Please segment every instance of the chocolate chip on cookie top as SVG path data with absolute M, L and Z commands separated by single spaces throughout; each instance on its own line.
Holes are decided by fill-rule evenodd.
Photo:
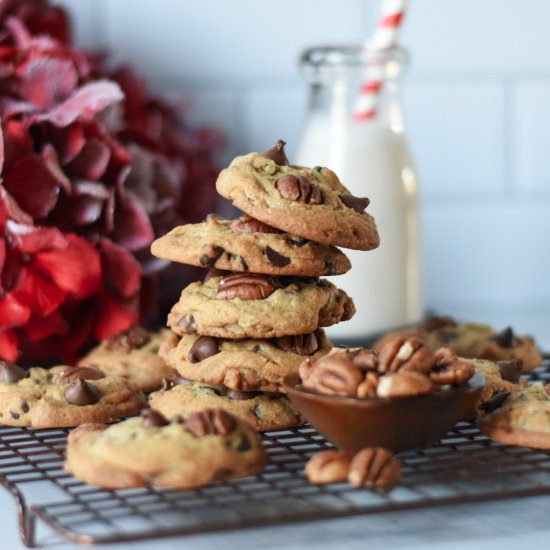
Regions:
M 96 386 L 88 383 L 81 378 L 77 378 L 74 382 L 70 383 L 66 389 L 64 394 L 67 401 L 71 404 L 79 406 L 91 405 L 97 403 L 100 399 L 100 397 Z
M 22 368 L 12 362 L 0 360 L 0 383 L 14 384 L 28 376 L 28 372 Z
M 290 164 L 285 151 L 286 142 L 280 139 L 279 139 L 274 146 L 263 153 L 264 156 L 273 160 L 276 164 L 288 166 Z

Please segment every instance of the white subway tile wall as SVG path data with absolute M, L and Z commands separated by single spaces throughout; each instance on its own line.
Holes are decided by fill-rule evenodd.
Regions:
M 401 43 L 411 51 L 411 63 L 403 86 L 409 133 L 421 183 L 424 239 L 426 303 L 435 310 L 474 316 L 487 308 L 503 306 L 550 308 L 550 152 L 546 135 L 550 124 L 550 2 L 543 0 L 411 0 Z M 138 69 L 156 92 L 188 101 L 191 121 L 218 125 L 229 137 L 224 160 L 252 149 L 265 149 L 280 135 L 289 141 L 291 156 L 302 127 L 306 103 L 306 89 L 297 68 L 298 53 L 306 46 L 323 43 L 361 42 L 375 25 L 379 2 L 374 0 L 230 0 L 62 0 L 76 23 L 76 42 L 87 48 L 106 49 Z

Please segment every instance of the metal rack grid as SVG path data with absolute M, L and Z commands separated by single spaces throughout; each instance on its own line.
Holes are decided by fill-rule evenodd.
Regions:
M 310 456 L 331 446 L 311 427 L 266 433 L 264 439 L 271 461 L 262 475 L 239 480 L 215 483 L 201 489 L 180 491 L 147 488 L 110 491 L 83 484 L 63 471 L 64 451 L 68 430 L 0 427 L 0 481 L 14 496 L 18 504 L 21 535 L 25 545 L 36 546 L 35 525 L 39 519 L 66 540 L 82 543 L 119 542 L 321 519 L 332 518 L 461 503 L 550 494 L 550 452 L 508 446 L 490 442 L 473 424 L 462 422 L 434 447 L 398 454 L 403 464 L 402 484 L 390 493 L 384 494 L 355 489 L 344 483 L 321 486 L 311 486 L 303 476 L 303 466 Z M 528 376 L 528 380 L 550 382 L 550 359 L 542 367 Z M 48 498 L 35 505 L 28 504 L 34 486 L 39 486 Z

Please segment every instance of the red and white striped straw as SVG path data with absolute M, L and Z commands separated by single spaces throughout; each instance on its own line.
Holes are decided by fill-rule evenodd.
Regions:
M 382 0 L 380 16 L 374 35 L 366 42 L 366 48 L 373 52 L 380 52 L 395 46 L 404 16 L 407 0 Z M 378 62 L 373 58 L 367 69 L 366 79 L 355 102 L 353 116 L 355 120 L 372 120 L 377 114 L 379 98 L 383 80 L 383 64 Z

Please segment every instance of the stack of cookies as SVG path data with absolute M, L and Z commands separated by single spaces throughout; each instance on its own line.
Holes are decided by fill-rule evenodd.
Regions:
M 355 311 L 352 299 L 344 292 L 319 276 L 343 274 L 351 268 L 349 260 L 336 246 L 367 250 L 378 247 L 379 239 L 374 219 L 364 211 L 370 201 L 350 194 L 331 170 L 322 167 L 306 168 L 289 164 L 284 151 L 284 141 L 264 153 L 253 153 L 235 158 L 229 167 L 221 172 L 216 184 L 218 192 L 245 213 L 231 222 L 210 214 L 203 223 L 179 226 L 152 244 L 152 253 L 159 258 L 209 269 L 203 281 L 193 283 L 186 287 L 167 318 L 172 334 L 162 343 L 159 354 L 178 374 L 150 397 L 150 406 L 169 417 L 190 414 L 206 407 L 218 407 L 241 417 L 258 430 L 280 429 L 301 424 L 303 420 L 280 388 L 283 379 L 296 371 L 305 357 L 317 358 L 327 353 L 331 347 L 322 328 L 351 318 Z

